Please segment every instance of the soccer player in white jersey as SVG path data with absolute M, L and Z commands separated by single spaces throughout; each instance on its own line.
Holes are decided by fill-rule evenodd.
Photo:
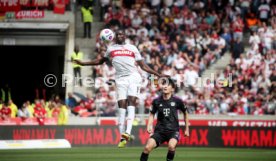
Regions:
M 119 148 L 123 148 L 126 144 L 131 138 L 132 123 L 135 117 L 135 108 L 138 97 L 140 93 L 140 89 L 142 81 L 142 79 L 139 73 L 137 68 L 136 63 L 145 71 L 151 74 L 153 74 L 159 77 L 167 77 L 164 75 L 162 75 L 153 70 L 147 65 L 145 63 L 141 55 L 136 46 L 129 44 L 125 44 L 125 34 L 123 30 L 118 30 L 116 34 L 115 44 L 108 46 L 107 50 L 104 57 L 87 62 L 82 62 L 78 60 L 74 61 L 78 64 L 83 65 L 99 65 L 105 63 L 109 58 L 116 71 L 115 79 L 117 98 L 119 109 L 119 120 L 118 124 L 121 135 L 121 139 L 118 145 Z M 125 121 L 126 123 L 126 131 L 125 128 Z M 127 113 L 127 119 L 126 116 L 126 111 Z

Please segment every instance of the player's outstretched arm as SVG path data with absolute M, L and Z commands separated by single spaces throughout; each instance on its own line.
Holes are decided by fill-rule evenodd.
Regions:
M 91 66 L 96 65 L 100 65 L 107 61 L 107 58 L 103 57 L 99 59 L 95 59 L 87 62 L 83 62 L 79 60 L 73 60 L 73 62 L 80 65 L 86 66 L 93 65 Z
M 147 126 L 147 131 L 149 134 L 153 133 L 153 124 L 154 118 L 154 114 L 150 113 Z
M 158 73 L 149 67 L 143 60 L 139 60 L 138 62 L 137 60 L 137 64 L 141 67 L 141 69 L 151 74 L 153 74 L 159 77 L 166 77 L 168 76 L 164 75 Z
M 184 135 L 187 136 L 189 136 L 189 119 L 187 109 L 184 113 L 185 125 L 185 131 Z

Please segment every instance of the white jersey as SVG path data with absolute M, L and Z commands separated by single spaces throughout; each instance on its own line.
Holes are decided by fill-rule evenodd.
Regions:
M 113 44 L 109 46 L 106 52 L 104 57 L 109 58 L 111 61 L 116 71 L 115 77 L 116 75 L 117 79 L 118 77 L 130 75 L 134 73 L 139 73 L 136 65 L 135 62 L 143 59 L 141 56 L 140 52 L 138 51 L 137 47 L 131 44 L 125 44 L 121 45 L 117 44 Z

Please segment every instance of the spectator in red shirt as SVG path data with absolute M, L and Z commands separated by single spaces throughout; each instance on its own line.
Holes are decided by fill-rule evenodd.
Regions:
M 237 107 L 234 112 L 235 112 L 239 115 L 245 115 L 245 112 L 243 107 L 244 103 L 245 102 L 240 101 L 237 106 Z
M 122 26 L 123 28 L 127 28 L 131 27 L 131 20 L 128 15 L 125 15 L 122 20 Z
M 253 111 L 253 115 L 263 115 L 264 113 L 263 109 L 262 108 L 262 102 L 259 100 L 258 100 L 254 102 L 254 105 L 255 109 Z
M 4 103 L 2 106 L 1 110 L 0 111 L 0 118 L 4 120 L 10 118 L 11 118 L 11 110 L 7 105 L 7 103 Z
M 233 21 L 232 26 L 234 34 L 233 35 L 234 40 L 240 39 L 242 42 L 243 38 L 243 32 L 244 24 L 242 18 L 241 19 L 240 15 L 237 15 L 236 19 Z
M 85 108 L 89 111 L 90 111 L 90 112 L 95 110 L 96 108 L 95 102 L 93 98 L 92 98 L 90 94 L 87 94 L 87 99 L 84 103 Z
M 39 124 L 40 125 L 44 125 L 44 123 L 46 116 L 47 113 L 45 109 L 43 109 L 45 108 L 40 105 L 42 104 L 36 104 L 35 108 L 34 109 L 34 117 L 38 119 L 37 120 Z
M 105 13 L 104 18 L 105 23 L 108 24 L 113 18 L 113 16 L 112 7 L 109 7 L 107 12 Z

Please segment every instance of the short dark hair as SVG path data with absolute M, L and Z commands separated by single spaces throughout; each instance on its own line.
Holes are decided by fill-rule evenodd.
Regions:
M 119 32 L 123 32 L 121 33 L 126 34 L 124 29 L 123 28 L 119 28 L 116 32 L 116 34 Z
M 176 86 L 175 82 L 172 78 L 168 78 L 169 82 L 169 86 L 170 84 L 175 90 Z
M 174 80 L 171 78 L 165 78 L 163 82 L 162 83 L 162 84 L 169 83 L 167 84 L 173 86 L 171 87 L 175 89 L 176 87 L 175 80 Z

